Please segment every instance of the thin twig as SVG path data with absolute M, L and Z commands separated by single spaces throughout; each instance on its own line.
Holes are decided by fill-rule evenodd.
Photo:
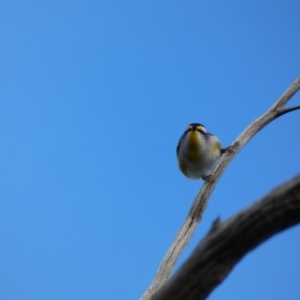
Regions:
M 223 172 L 236 154 L 244 147 L 255 134 L 275 119 L 284 114 L 283 107 L 293 96 L 300 88 L 300 77 L 298 77 L 286 91 L 273 105 L 267 112 L 252 122 L 237 138 L 232 144 L 231 148 L 235 153 L 228 153 L 224 154 L 213 172 L 215 182 L 211 183 L 205 182 L 195 199 L 189 212 L 188 215 L 171 246 L 167 252 L 159 268 L 153 281 L 141 298 L 141 300 L 149 300 L 155 292 L 161 288 L 168 280 L 174 267 L 174 266 L 182 252 L 190 240 L 197 226 L 201 219 L 209 198 Z
M 280 112 L 278 117 L 290 112 L 297 110 L 299 110 L 300 108 L 300 106 L 297 106 L 293 107 L 284 109 Z

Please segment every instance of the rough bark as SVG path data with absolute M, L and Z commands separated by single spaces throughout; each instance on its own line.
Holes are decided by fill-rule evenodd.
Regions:
M 271 192 L 260 201 L 254 204 L 227 221 L 223 222 L 216 220 L 211 229 L 189 258 L 179 270 L 157 294 L 151 299 L 156 300 L 184 300 L 205 299 L 217 285 L 219 285 L 238 262 L 250 251 L 274 235 L 296 224 L 300 223 L 300 174 L 298 176 Z

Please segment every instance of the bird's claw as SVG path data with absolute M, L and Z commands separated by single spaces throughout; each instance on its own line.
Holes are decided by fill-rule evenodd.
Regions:
M 231 146 L 221 149 L 221 154 L 228 153 L 233 154 L 234 153 L 234 149 L 233 151 L 232 146 Z
M 209 182 L 210 183 L 214 183 L 215 181 L 214 177 L 212 176 L 214 175 L 209 175 L 201 178 L 204 179 L 202 180 Z

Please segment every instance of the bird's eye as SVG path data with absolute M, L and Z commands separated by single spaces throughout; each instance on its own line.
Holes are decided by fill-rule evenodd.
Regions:
M 197 128 L 197 132 L 198 131 L 205 134 L 207 133 L 207 131 L 205 127 L 201 125 L 200 125 L 195 128 Z

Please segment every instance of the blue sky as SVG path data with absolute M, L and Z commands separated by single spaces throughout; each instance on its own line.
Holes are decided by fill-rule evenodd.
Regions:
M 5 300 L 138 299 L 150 283 L 160 262 L 180 227 L 202 182 L 188 180 L 178 171 L 175 150 L 179 138 L 188 123 L 200 122 L 220 138 L 224 146 L 228 146 L 249 123 L 267 110 L 300 73 L 300 38 L 299 1 L 112 1 L 4 1 L 0 2 L 0 130 L 1 137 L 0 158 L 0 298 Z M 202 222 L 178 264 L 178 268 L 205 234 L 216 216 L 226 219 L 250 205 L 279 184 L 299 173 L 300 166 L 299 145 L 300 110 L 275 121 L 262 131 L 239 153 L 223 175 L 212 196 Z M 278 235 L 247 255 L 209 299 L 279 299 L 300 299 L 299 279 L 300 275 L 300 227 L 296 226 Z M 300 104 L 299 93 L 289 104 Z

